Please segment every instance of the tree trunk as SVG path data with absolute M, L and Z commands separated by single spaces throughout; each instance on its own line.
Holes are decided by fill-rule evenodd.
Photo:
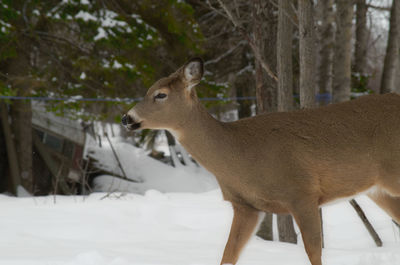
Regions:
M 29 192 L 33 195 L 33 182 L 32 159 L 32 116 L 31 101 L 15 100 L 11 106 L 12 128 L 13 133 L 15 138 L 15 142 L 16 152 L 18 159 L 19 170 L 21 179 L 21 185 Z
M 292 216 L 290 215 L 277 215 L 277 219 L 279 235 L 279 241 L 297 244 L 297 235 L 294 229 L 294 225 Z
M 320 46 L 319 55 L 320 57 L 318 71 L 318 83 L 319 93 L 325 95 L 331 95 L 332 91 L 332 60 L 334 40 L 334 32 L 333 25 L 334 19 L 333 4 L 333 0 L 321 0 L 318 2 L 320 5 L 320 17 L 319 42 Z M 330 97 L 325 96 L 319 100 L 319 105 L 326 105 L 330 103 Z
M 266 211 L 265 216 L 257 232 L 257 235 L 265 240 L 273 241 L 273 214 Z
M 278 17 L 277 48 L 277 62 L 278 84 L 278 94 L 277 107 L 278 111 L 290 111 L 293 107 L 293 79 L 292 56 L 292 36 L 293 26 L 289 16 L 291 12 L 291 0 L 279 0 Z M 294 228 L 292 215 L 277 215 L 277 220 L 279 235 L 279 241 L 284 242 L 297 243 L 297 237 Z
M 393 92 L 400 94 L 400 53 L 399 51 L 397 58 L 397 62 L 396 79 L 395 90 Z M 398 37 L 397 40 L 399 47 L 400 50 L 400 32 L 397 37 Z
M 299 0 L 298 5 L 299 3 L 299 32 L 300 36 L 299 45 L 300 69 L 300 104 L 301 108 L 307 108 L 315 106 L 315 75 L 316 71 L 315 42 L 315 30 L 314 17 L 313 4 L 312 0 Z
M 291 0 L 279 0 L 278 22 L 277 45 L 277 62 L 278 84 L 278 88 L 277 107 L 278 111 L 288 111 L 292 110 L 293 106 L 293 78 L 292 55 L 292 42 L 293 26 L 291 21 L 289 17 L 288 17 L 291 11 Z
M 0 107 L 1 119 L 7 150 L 7 155 L 9 164 L 11 179 L 10 178 L 11 186 L 11 192 L 16 195 L 17 193 L 17 188 L 20 183 L 20 176 L 18 162 L 17 154 L 11 129 L 8 119 L 8 112 L 6 104 L 0 101 Z
M 380 90 L 381 94 L 388 93 L 394 91 L 396 78 L 396 72 L 398 60 L 399 52 L 398 36 L 400 31 L 399 27 L 400 27 L 399 23 L 400 17 L 400 4 L 398 0 L 393 0 L 390 16 L 390 26 L 387 46 L 382 76 Z
M 10 191 L 8 180 L 9 180 L 8 173 L 8 169 L 7 148 L 4 135 L 3 127 L 1 123 L 1 121 L 0 124 L 0 177 L 0 193 L 3 193 L 7 191 Z M 3 120 L 2 119 L 0 115 L 0 121 Z M 1 101 L 0 104 L 4 104 Z M 1 113 L 1 108 L 0 111 Z
M 262 53 L 263 59 L 268 62 L 273 72 L 276 67 L 276 15 L 274 15 L 275 8 L 269 1 L 255 1 L 253 8 L 253 29 L 254 43 Z M 277 87 L 276 81 L 264 72 L 260 62 L 255 59 L 255 77 L 256 87 L 257 109 L 257 113 L 276 111 L 277 107 L 276 91 Z
M 250 80 L 246 77 L 248 76 L 239 76 L 235 81 L 235 86 L 237 87 L 236 92 L 236 96 L 239 97 L 247 97 L 251 96 L 250 85 L 249 87 Z M 239 119 L 249 117 L 251 117 L 252 114 L 251 107 L 254 101 L 250 100 L 239 100 L 238 103 L 239 108 L 238 113 Z
M 353 7 L 353 1 L 345 0 L 337 0 L 336 5 L 337 9 L 336 14 L 336 35 L 334 51 L 333 72 L 333 89 L 332 94 L 334 103 L 350 100 L 351 92 L 350 81 L 351 83 L 351 39 L 352 29 Z
M 299 42 L 300 74 L 300 108 L 309 108 L 315 106 L 316 78 L 315 80 L 316 66 L 315 46 L 316 40 L 316 30 L 314 20 L 313 0 L 298 0 L 299 26 L 299 33 L 300 37 Z M 324 70 L 327 75 L 329 74 L 329 49 L 326 53 L 327 66 Z M 297 241 L 297 237 L 293 228 L 292 232 L 296 237 L 290 239 Z M 324 82 L 324 86 L 326 86 L 327 82 Z M 292 228 L 293 224 L 291 224 Z
M 355 55 L 354 72 L 364 75 L 366 70 L 367 46 L 368 37 L 367 20 L 367 12 L 368 8 L 366 4 L 366 0 L 357 0 L 356 5 L 356 34 L 355 51 Z
M 32 152 L 33 148 L 32 131 L 32 110 L 31 101 L 25 100 L 14 100 L 10 106 L 11 127 L 14 140 L 19 172 L 20 183 L 29 193 L 33 194 L 33 176 L 32 163 L 33 157 Z M 9 84 L 12 89 L 17 92 L 17 96 L 30 96 L 32 89 L 41 84 L 37 80 L 31 77 L 31 73 L 29 69 L 32 63 L 28 53 L 22 48 L 25 47 L 29 47 L 32 45 L 28 40 L 24 39 L 19 42 L 20 46 L 16 48 L 19 56 L 9 61 L 7 67 Z
M 245 72 L 241 74 L 237 74 L 233 85 L 235 88 L 237 98 L 238 97 L 248 97 L 254 95 L 254 92 L 252 84 L 254 84 L 254 80 L 253 73 Z M 252 110 L 251 108 L 255 100 L 238 100 L 238 108 L 239 106 L 238 113 L 239 119 L 253 116 L 252 115 Z M 240 54 L 242 65 L 247 65 L 247 55 L 249 51 L 247 49 L 243 49 L 243 50 Z
M 275 8 L 269 1 L 255 1 L 253 8 L 253 30 L 254 42 L 258 47 L 265 59 L 269 64 L 272 69 L 276 69 L 276 18 L 274 14 Z M 270 76 L 265 74 L 261 65 L 258 60 L 255 60 L 255 72 L 256 94 L 257 113 L 260 113 L 276 111 L 277 107 L 276 96 L 277 85 L 275 80 L 273 80 Z M 269 240 L 273 240 L 272 219 L 272 214 L 267 212 L 257 234 L 259 236 L 264 239 Z

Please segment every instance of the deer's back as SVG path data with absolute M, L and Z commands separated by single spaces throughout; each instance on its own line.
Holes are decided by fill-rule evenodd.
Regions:
M 338 197 L 350 196 L 360 191 L 365 190 L 372 186 L 381 175 L 383 163 L 398 163 L 400 171 L 400 96 L 394 94 L 365 96 L 349 102 L 334 104 L 320 108 L 296 111 L 285 113 L 271 113 L 237 121 L 226 125 L 232 133 L 237 145 L 245 160 L 244 167 L 253 169 L 244 177 L 244 181 L 255 182 L 254 188 L 262 193 L 263 186 L 282 185 L 281 189 L 287 187 L 294 189 L 292 193 L 308 191 L 318 193 L 320 204 Z

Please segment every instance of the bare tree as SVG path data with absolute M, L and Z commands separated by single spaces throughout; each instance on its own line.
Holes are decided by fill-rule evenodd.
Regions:
M 279 0 L 278 22 L 277 43 L 277 62 L 278 84 L 278 96 L 277 105 L 278 111 L 288 111 L 292 110 L 293 106 L 293 81 L 292 50 L 292 46 L 293 26 L 289 16 L 291 9 L 291 0 Z
M 273 12 L 276 9 L 267 1 L 255 1 L 252 6 L 253 10 L 252 14 L 253 18 L 253 38 L 258 50 L 262 52 L 261 57 L 266 61 L 272 69 L 276 66 L 276 21 Z M 260 113 L 276 111 L 277 105 L 277 97 L 276 93 L 277 85 L 271 78 L 270 76 L 265 75 L 260 60 L 255 59 L 255 74 L 256 94 L 257 112 Z M 272 220 L 273 214 L 266 211 L 264 218 L 258 231 L 257 235 L 266 240 L 273 240 L 273 230 L 272 228 L 273 224 Z M 264 12 L 268 12 L 267 16 Z
M 355 54 L 354 71 L 361 74 L 365 74 L 366 69 L 367 48 L 368 40 L 367 17 L 367 13 L 368 7 L 365 0 L 357 0 L 356 5 L 356 33 L 355 50 Z
M 315 75 L 316 71 L 315 42 L 316 41 L 315 34 L 314 14 L 313 9 L 313 4 L 312 0 L 298 0 L 299 16 L 299 27 L 300 39 L 299 43 L 300 57 L 300 104 L 302 108 L 307 108 L 315 106 Z
M 318 2 L 320 11 L 319 22 L 320 20 L 319 35 L 319 56 L 320 58 L 318 66 L 318 86 L 320 94 L 331 94 L 332 90 L 332 60 L 334 40 L 334 30 L 333 25 L 334 19 L 333 4 L 333 0 L 320 0 Z M 325 105 L 330 102 L 327 100 L 320 100 L 320 105 Z
M 400 31 L 399 27 L 400 27 L 399 23 L 400 17 L 400 4 L 398 0 L 393 0 L 390 16 L 390 26 L 387 46 L 381 82 L 380 92 L 383 94 L 385 93 L 389 93 L 394 90 L 396 78 L 396 72 L 398 60 L 399 52 L 398 36 Z
M 336 34 L 334 51 L 333 72 L 333 89 L 332 94 L 333 98 L 333 102 L 342 102 L 350 99 L 351 89 L 350 85 L 351 79 L 351 39 L 352 31 L 353 7 L 353 0 L 336 0 L 336 5 L 337 9 L 336 14 Z
M 277 105 L 277 82 L 270 76 L 263 73 L 262 61 L 268 62 L 268 64 L 273 72 L 276 67 L 276 15 L 274 15 L 275 7 L 268 1 L 254 1 L 252 14 L 253 18 L 253 33 L 254 43 L 256 46 L 258 51 L 261 51 L 261 56 L 262 60 L 255 59 L 255 78 L 256 86 L 257 108 L 258 113 L 276 111 Z
M 292 44 L 293 24 L 289 17 L 292 9 L 290 0 L 280 0 L 278 8 L 278 15 L 277 50 L 276 54 L 277 56 L 278 90 L 278 111 L 290 111 L 293 107 L 293 78 L 292 55 Z M 277 219 L 279 235 L 279 240 L 283 242 L 297 243 L 297 236 L 294 229 L 293 219 L 291 215 L 277 215 Z

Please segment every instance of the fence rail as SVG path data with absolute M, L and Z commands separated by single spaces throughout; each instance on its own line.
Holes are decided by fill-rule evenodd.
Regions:
M 61 101 L 70 102 L 70 103 L 79 101 L 92 102 L 111 102 L 132 103 L 141 101 L 143 99 L 142 97 L 134 98 L 92 98 L 76 97 L 78 96 L 72 97 L 45 97 L 23 96 L 0 96 L 0 99 L 11 100 L 21 100 L 44 101 Z M 256 100 L 256 96 L 248 96 L 244 97 L 204 97 L 199 100 L 206 101 L 233 101 L 252 100 Z M 323 94 L 316 94 L 316 101 L 331 101 L 331 96 L 328 92 Z M 297 98 L 300 96 L 296 93 L 293 98 Z

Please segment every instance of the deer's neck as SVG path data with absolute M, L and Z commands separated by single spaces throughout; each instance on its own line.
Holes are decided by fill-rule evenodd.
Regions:
M 224 144 L 226 145 L 229 138 L 225 127 L 223 123 L 213 118 L 201 104 L 197 104 L 193 108 L 188 119 L 186 121 L 175 133 L 179 141 L 188 152 L 201 164 L 206 168 L 214 173 L 213 171 L 221 161 L 219 161 L 223 155 L 225 149 Z

